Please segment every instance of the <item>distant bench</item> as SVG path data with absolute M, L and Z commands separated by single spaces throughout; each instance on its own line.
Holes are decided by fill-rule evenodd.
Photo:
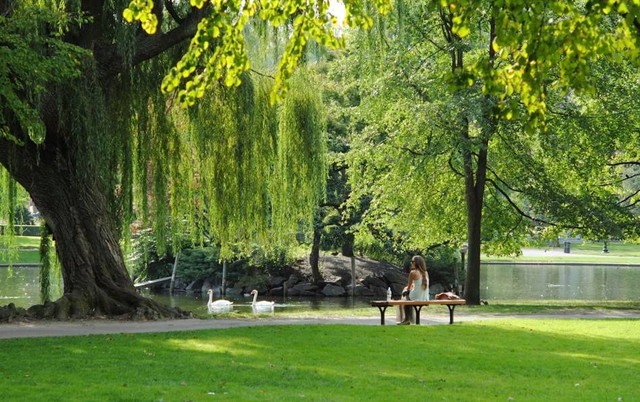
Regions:
M 457 305 L 462 305 L 466 304 L 466 300 L 462 299 L 455 299 L 453 300 L 434 300 L 422 301 L 400 300 L 393 300 L 371 301 L 371 306 L 378 307 L 381 317 L 381 325 L 385 325 L 385 312 L 388 307 L 393 306 L 411 306 L 414 308 L 416 319 L 416 324 L 420 325 L 420 314 L 422 307 L 432 305 L 446 305 L 449 310 L 449 316 L 450 320 L 449 324 L 453 324 L 454 320 L 454 310 Z

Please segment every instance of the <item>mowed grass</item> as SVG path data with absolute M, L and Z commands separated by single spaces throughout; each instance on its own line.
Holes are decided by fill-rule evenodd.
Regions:
M 564 247 L 531 249 L 539 251 L 533 255 L 522 255 L 517 257 L 507 256 L 499 257 L 482 255 L 482 262 L 487 263 L 498 261 L 531 262 L 582 263 L 605 264 L 640 264 L 640 244 L 636 244 L 617 242 L 612 242 L 608 243 L 608 253 L 603 253 L 603 243 L 599 242 L 583 241 L 583 242 L 571 244 L 570 253 L 563 253 Z
M 497 319 L 450 325 L 421 326 L 307 325 L 264 326 L 185 332 L 1 340 L 0 389 L 3 401 L 383 401 L 630 401 L 638 399 L 637 379 L 640 375 L 640 320 Z
M 40 263 L 39 249 L 40 243 L 40 237 L 22 236 L 15 236 L 13 240 L 14 242 L 12 246 L 16 247 L 10 251 L 5 248 L 0 248 L 0 264 L 15 263 Z

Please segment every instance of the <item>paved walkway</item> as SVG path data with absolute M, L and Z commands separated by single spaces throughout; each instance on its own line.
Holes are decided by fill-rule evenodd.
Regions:
M 84 320 L 78 321 L 41 321 L 0 324 L 0 339 L 60 336 L 76 336 L 98 334 L 137 333 L 187 331 L 268 325 L 321 325 L 326 324 L 373 325 L 380 325 L 379 315 L 377 311 L 370 317 L 325 318 L 275 318 L 253 319 L 194 319 L 147 321 Z M 640 311 L 628 310 L 609 310 L 603 311 L 555 312 L 540 314 L 527 314 L 519 315 L 497 314 L 473 314 L 465 312 L 456 312 L 455 323 L 461 323 L 480 320 L 493 319 L 520 318 L 553 318 L 557 319 L 566 318 L 594 319 L 613 318 L 640 319 Z M 447 325 L 449 319 L 447 314 L 435 316 L 421 316 L 422 325 Z M 395 317 L 388 313 L 386 319 L 387 325 L 394 325 Z
M 296 319 L 292 318 L 280 319 L 275 318 L 253 319 L 189 319 L 146 321 L 87 320 L 71 321 L 38 321 L 0 324 L 0 339 L 37 337 L 58 336 L 70 336 L 100 334 L 186 331 L 268 325 L 334 324 L 375 325 L 379 325 L 380 319 L 372 316 L 371 318 L 328 318 L 318 319 L 306 318 Z

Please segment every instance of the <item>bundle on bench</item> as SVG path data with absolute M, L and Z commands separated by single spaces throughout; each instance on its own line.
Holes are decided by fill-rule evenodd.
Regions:
M 418 301 L 404 300 L 392 300 L 372 301 L 370 306 L 378 307 L 381 315 L 381 325 L 385 325 L 385 315 L 386 309 L 390 306 L 411 306 L 414 308 L 416 319 L 416 324 L 420 324 L 420 312 L 422 307 L 432 305 L 446 305 L 449 310 L 450 320 L 449 324 L 453 324 L 454 320 L 454 310 L 457 305 L 462 305 L 466 304 L 466 300 L 462 299 L 441 299 L 439 300 Z

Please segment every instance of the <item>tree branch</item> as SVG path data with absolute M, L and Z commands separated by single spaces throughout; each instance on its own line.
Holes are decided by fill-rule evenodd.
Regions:
M 99 67 L 100 75 L 103 79 L 114 76 L 127 70 L 131 64 L 131 67 L 137 65 L 160 54 L 174 46 L 192 37 L 197 31 L 198 24 L 206 14 L 210 11 L 211 7 L 207 6 L 200 9 L 193 7 L 191 12 L 183 21 L 179 26 L 165 33 L 159 33 L 154 35 L 140 34 L 134 47 L 134 52 L 129 65 L 117 48 L 115 44 L 110 44 L 94 47 L 95 57 Z
M 164 4 L 167 11 L 174 20 L 174 21 L 180 25 L 184 23 L 184 19 L 183 18 L 179 16 L 172 1 L 168 0 L 165 0 Z
M 553 226 L 557 226 L 556 223 L 533 217 L 529 215 L 520 209 L 511 199 L 508 194 L 501 189 L 494 180 L 490 178 L 486 178 L 486 181 L 492 184 L 493 188 L 504 196 L 508 203 L 515 209 L 517 213 L 526 218 L 532 221 L 547 224 Z
M 619 162 L 611 163 L 607 164 L 607 165 L 612 167 L 625 165 L 639 165 L 640 167 L 640 161 L 621 161 Z
M 508 189 L 513 192 L 516 192 L 521 194 L 525 192 L 524 191 L 517 189 L 516 189 L 509 184 L 505 181 L 489 166 L 487 166 L 487 170 L 492 173 L 497 180 L 504 186 Z
M 263 77 L 268 78 L 275 80 L 275 77 L 272 75 L 271 75 L 264 73 L 258 71 L 252 68 L 249 70 L 253 73 Z
M 619 205 L 620 205 L 629 200 L 635 196 L 640 193 L 640 189 L 637 190 L 621 200 L 616 203 Z M 636 205 L 638 202 L 638 200 L 629 204 L 627 207 L 630 207 Z

